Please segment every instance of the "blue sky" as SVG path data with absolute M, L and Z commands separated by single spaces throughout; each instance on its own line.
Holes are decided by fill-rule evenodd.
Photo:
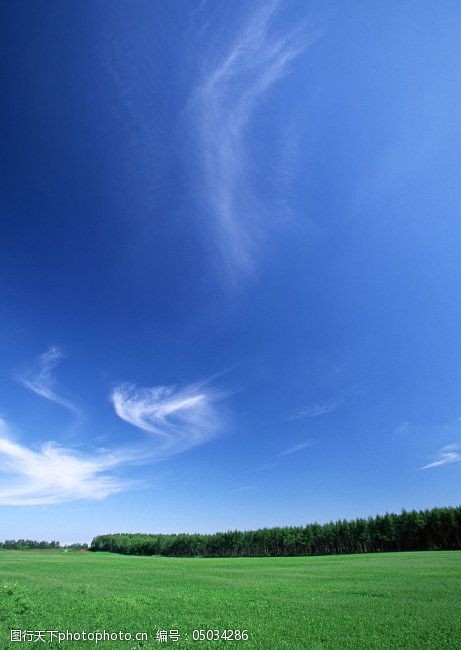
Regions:
M 1 538 L 24 537 L 87 541 L 97 533 L 124 531 L 208 531 L 292 524 L 459 503 L 461 444 L 461 268 L 459 72 L 461 6 L 456 2 L 205 2 L 128 2 L 3 3 L 0 9 L 2 98 L 0 309 L 0 484 Z

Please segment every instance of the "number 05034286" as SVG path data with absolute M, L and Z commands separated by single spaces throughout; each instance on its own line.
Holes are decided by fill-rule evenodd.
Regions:
M 203 641 L 207 640 L 210 641 L 215 640 L 238 641 L 245 641 L 249 640 L 249 634 L 247 630 L 229 629 L 222 630 L 216 629 L 197 629 L 192 631 L 192 639 L 195 641 Z

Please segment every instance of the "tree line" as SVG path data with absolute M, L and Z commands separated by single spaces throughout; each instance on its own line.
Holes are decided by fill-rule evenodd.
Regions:
M 313 523 L 305 526 L 265 528 L 252 531 L 240 531 L 236 530 L 211 534 L 141 534 L 121 533 L 96 536 L 91 543 L 89 551 L 105 551 L 124 554 L 177 556 L 188 557 L 290 556 L 424 550 L 461 549 L 461 506 L 408 511 L 404 510 L 399 514 L 391 513 L 367 518 L 358 518 L 352 521 L 340 520 L 323 524 Z
M 0 542 L 0 549 L 9 550 L 88 550 L 88 544 L 84 543 L 76 543 L 68 545 L 61 545 L 59 541 L 47 541 L 41 540 L 41 541 L 26 539 L 20 539 L 18 540 L 5 540 L 4 542 Z

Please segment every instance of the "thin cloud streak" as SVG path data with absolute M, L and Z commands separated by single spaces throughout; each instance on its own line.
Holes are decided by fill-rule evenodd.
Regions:
M 251 491 L 255 489 L 255 486 L 251 485 L 246 485 L 230 490 L 230 493 L 235 493 L 246 492 Z
M 287 419 L 291 420 L 298 419 L 308 417 L 317 417 L 325 415 L 334 411 L 340 406 L 344 403 L 345 399 L 342 398 L 335 401 L 329 401 L 317 404 L 309 405 L 299 410 Z
M 47 351 L 39 356 L 35 366 L 19 377 L 19 380 L 23 386 L 40 396 L 44 398 L 60 405 L 68 410 L 75 415 L 80 416 L 81 414 L 78 407 L 55 391 L 56 380 L 53 371 L 56 368 L 63 357 L 62 351 L 57 346 L 50 346 Z
M 258 472 L 265 471 L 272 469 L 276 467 L 280 464 L 281 460 L 280 458 L 275 461 L 268 462 L 260 466 L 250 469 L 243 473 L 248 474 L 250 474 Z
M 352 387 L 339 394 L 336 399 L 327 400 L 323 402 L 315 404 L 309 404 L 296 411 L 295 413 L 287 418 L 289 420 L 293 420 L 302 418 L 319 417 L 333 412 L 337 409 L 345 404 L 350 398 L 359 394 L 364 391 L 359 387 Z
M 422 470 L 430 469 L 461 461 L 461 454 L 457 450 L 461 448 L 453 443 L 442 448 L 439 452 L 437 460 L 431 463 L 420 468 Z
M 313 444 L 309 441 L 305 441 L 307 442 L 301 443 L 299 444 L 289 448 L 279 454 L 282 457 L 296 453 L 305 449 L 311 446 Z
M 305 441 L 305 442 L 295 445 L 284 450 L 278 453 L 275 459 L 255 468 L 247 471 L 246 473 L 249 473 L 265 471 L 272 469 L 276 467 L 286 460 L 286 457 L 297 453 L 311 446 L 313 442 L 309 441 Z
M 123 420 L 143 431 L 152 435 L 156 443 L 151 453 L 158 457 L 162 457 L 176 454 L 205 442 L 214 436 L 222 424 L 214 404 L 222 395 L 203 384 L 193 385 L 181 390 L 171 386 L 161 386 L 139 389 L 132 385 L 125 384 L 117 387 L 113 392 L 111 398 L 116 414 Z
M 269 89 L 289 71 L 289 64 L 310 46 L 316 38 L 317 34 L 308 33 L 307 25 L 299 25 L 286 29 L 273 29 L 272 21 L 281 3 L 277 0 L 263 5 L 252 13 L 231 43 L 222 47 L 215 63 L 208 68 L 192 94 L 188 109 L 198 138 L 198 151 L 200 172 L 203 182 L 203 203 L 207 206 L 215 240 L 223 260 L 232 274 L 251 271 L 254 265 L 254 259 L 263 226 L 261 222 L 262 204 L 252 188 L 248 178 L 250 163 L 249 146 L 247 140 L 247 129 L 256 109 Z M 213 50 L 219 52 L 219 44 Z

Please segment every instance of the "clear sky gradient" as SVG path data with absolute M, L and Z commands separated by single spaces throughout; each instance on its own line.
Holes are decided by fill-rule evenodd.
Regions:
M 326 2 L 72 1 L 4 2 L 0 8 L 1 133 L 0 382 L 0 539 L 24 537 L 84 541 L 104 532 L 196 532 L 295 524 L 459 503 L 461 456 L 461 84 L 460 2 Z

